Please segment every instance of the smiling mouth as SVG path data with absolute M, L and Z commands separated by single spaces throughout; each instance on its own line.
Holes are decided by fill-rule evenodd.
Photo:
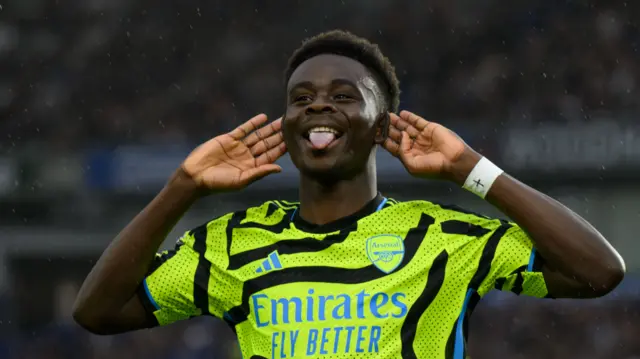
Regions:
M 314 127 L 305 133 L 303 137 L 309 142 L 314 150 L 326 150 L 334 144 L 342 137 L 343 133 L 335 129 L 329 127 L 323 126 L 317 126 L 319 127 Z

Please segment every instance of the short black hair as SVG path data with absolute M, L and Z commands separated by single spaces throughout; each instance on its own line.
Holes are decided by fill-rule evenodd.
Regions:
M 397 112 L 399 105 L 399 98 L 400 94 L 399 81 L 396 75 L 395 70 L 388 58 L 383 55 L 378 45 L 372 43 L 366 39 L 355 35 L 349 32 L 341 30 L 332 30 L 307 39 L 302 44 L 292 55 L 289 59 L 285 75 L 285 85 L 297 67 L 307 60 L 316 56 L 324 54 L 333 54 L 348 57 L 361 63 L 373 73 L 385 96 L 387 111 Z

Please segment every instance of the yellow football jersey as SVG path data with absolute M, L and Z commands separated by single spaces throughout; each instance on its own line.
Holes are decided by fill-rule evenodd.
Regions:
M 141 289 L 147 306 L 161 325 L 200 315 L 211 315 L 225 320 L 235 331 L 244 358 L 446 358 L 463 359 L 466 355 L 466 322 L 481 297 L 494 288 L 539 297 L 547 297 L 547 290 L 532 243 L 526 233 L 515 224 L 474 214 L 459 208 L 422 201 L 398 202 L 379 195 L 358 213 L 325 225 L 314 225 L 304 221 L 298 214 L 298 203 L 270 201 L 260 206 L 222 216 L 186 233 L 178 242 L 174 250 L 159 254 Z

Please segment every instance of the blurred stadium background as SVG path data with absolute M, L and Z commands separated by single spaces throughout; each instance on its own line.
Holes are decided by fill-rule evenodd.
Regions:
M 285 107 L 281 75 L 289 55 L 304 38 L 332 28 L 345 28 L 379 43 L 396 66 L 403 87 L 402 106 L 448 126 L 504 168 L 564 202 L 593 223 L 625 257 L 629 274 L 620 289 L 606 298 L 590 301 L 543 301 L 496 294 L 481 303 L 471 321 L 471 353 L 473 358 L 640 358 L 640 241 L 638 227 L 640 220 L 640 30 L 640 3 L 630 1 L 564 0 L 436 0 L 422 1 L 374 0 L 313 1 L 123 0 L 10 0 L 0 5 L 0 296 L 0 358 L 67 359 L 159 359 L 240 358 L 232 334 L 220 321 L 203 318 L 164 328 L 111 337 L 96 337 L 83 332 L 70 319 L 70 308 L 81 281 L 111 238 L 146 204 L 192 147 L 262 111 L 276 118 Z M 169 247 L 181 232 L 223 212 L 238 209 L 268 197 L 296 199 L 296 172 L 285 158 L 285 172 L 257 184 L 245 192 L 205 199 L 187 214 L 166 243 Z M 380 180 L 384 192 L 399 199 L 422 198 L 454 203 L 494 214 L 494 210 L 471 195 L 443 184 L 415 182 L 390 158 L 379 152 Z

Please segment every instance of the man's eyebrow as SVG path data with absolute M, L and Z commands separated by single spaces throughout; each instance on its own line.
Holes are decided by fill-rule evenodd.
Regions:
M 288 92 L 290 93 L 291 92 L 299 88 L 312 89 L 314 87 L 312 82 L 308 81 L 304 81 L 299 83 L 298 83 L 291 87 Z
M 360 90 L 358 84 L 351 80 L 346 79 L 342 78 L 338 78 L 331 81 L 331 87 L 340 86 L 348 86 L 358 90 Z M 303 82 L 297 83 L 288 90 L 289 95 L 296 90 L 301 89 L 313 90 L 315 88 L 314 84 L 310 81 L 301 81 Z M 373 92 L 373 90 L 369 88 L 365 85 L 364 87 L 368 92 Z

